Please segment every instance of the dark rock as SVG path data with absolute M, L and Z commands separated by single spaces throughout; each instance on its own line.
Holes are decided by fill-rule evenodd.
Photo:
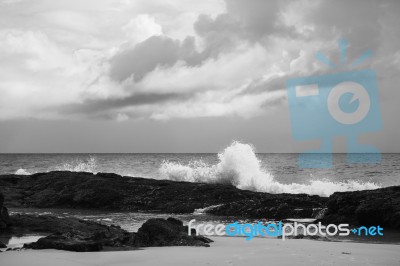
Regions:
M 80 172 L 54 171 L 56 172 L 40 173 L 26 176 L 6 175 L 0 175 L 0 186 L 6 193 L 4 200 L 8 207 L 71 208 L 85 208 L 124 211 L 155 211 L 167 213 L 192 213 L 195 209 L 206 208 L 206 213 L 219 215 L 252 218 L 278 219 L 293 218 L 315 218 L 325 223 L 347 223 L 355 225 L 378 225 L 400 229 L 400 186 L 375 190 L 335 193 L 328 198 L 303 194 L 273 194 L 241 190 L 230 185 L 181 182 L 130 177 L 124 177 L 114 174 L 100 173 L 96 174 Z M 6 228 L 13 221 L 8 218 L 8 211 L 2 205 L 1 210 L 0 228 Z M 4 198 L 0 196 L 0 204 Z
M 23 248 L 42 249 L 53 249 L 73 251 L 80 252 L 87 252 L 98 251 L 102 250 L 103 246 L 101 241 L 94 241 L 90 239 L 86 238 L 79 234 L 67 233 L 56 233 L 40 239 L 36 242 L 29 244 L 25 244 Z
M 167 222 L 172 223 L 178 226 L 183 226 L 183 222 L 175 218 L 171 217 L 169 217 L 168 219 L 167 217 Z
M 7 245 L 6 245 L 0 241 L 0 248 L 7 248 Z
M 0 217 L 2 218 L 0 218 L 6 225 L 10 225 L 11 222 L 10 219 L 9 215 L 8 210 L 4 205 L 1 209 Z
M 6 230 L 7 229 L 7 225 L 2 221 L 0 221 L 0 232 Z
M 10 224 L 10 220 L 8 212 L 8 209 L 4 206 L 3 205 L 4 201 L 4 197 L 2 193 L 0 191 L 0 232 L 6 230 L 7 228 Z
M 372 190 L 368 190 L 349 192 L 337 192 L 330 196 L 327 205 L 327 210 L 321 221 L 326 224 L 331 223 L 348 223 L 354 225 L 363 225 L 367 226 L 372 225 L 378 225 L 390 228 L 400 229 L 400 186 L 395 186 Z
M 116 226 L 108 226 L 91 221 L 87 221 L 71 217 L 65 218 L 60 218 L 49 215 L 39 215 L 17 214 L 11 216 L 12 224 L 10 228 L 12 233 L 34 233 L 51 234 L 33 243 L 24 245 L 25 248 L 40 249 L 59 249 L 73 251 L 96 251 L 100 250 L 105 246 L 115 247 L 116 246 L 123 246 L 130 238 L 132 234 Z
M 137 233 L 130 233 L 116 226 L 108 226 L 89 221 L 86 221 L 75 218 L 60 218 L 48 215 L 24 215 L 19 214 L 11 216 L 13 223 L 11 228 L 13 232 L 20 232 L 31 233 L 38 232 L 50 234 L 48 236 L 41 238 L 36 242 L 24 245 L 24 248 L 41 249 L 57 249 L 81 252 L 98 251 L 104 248 L 121 249 L 132 249 L 140 247 L 163 246 L 209 246 L 211 240 L 202 236 L 188 235 L 187 228 L 181 221 L 174 218 L 162 219 L 151 219 L 144 223 Z
M 217 208 L 210 208 L 207 212 L 219 215 L 238 216 L 273 219 L 284 218 L 310 218 L 305 216 L 310 214 L 314 208 L 321 208 L 325 206 L 326 198 L 317 196 L 311 196 L 304 194 L 272 194 L 242 190 L 231 185 L 182 182 L 149 179 L 133 177 L 123 177 L 115 174 L 101 173 L 96 174 L 81 172 L 55 171 L 24 176 L 6 175 L 0 176 L 0 186 L 7 189 L 6 201 L 8 206 L 14 207 L 63 208 L 84 208 L 112 210 L 147 211 L 157 211 L 167 213 L 192 213 L 196 209 L 219 205 Z
M 176 219 L 172 218 L 168 218 L 167 220 L 163 219 L 150 219 L 144 223 L 135 236 L 133 240 L 134 245 L 139 246 L 145 247 L 156 246 L 203 246 L 208 247 L 210 242 L 213 241 L 209 239 L 201 236 L 192 235 L 188 235 L 187 227 L 183 226 L 182 222 Z
M 10 228 L 13 233 L 26 233 L 27 231 L 31 233 L 40 232 L 54 233 L 59 232 L 68 232 L 73 231 L 78 232 L 97 233 L 106 232 L 117 233 L 126 232 L 118 227 L 112 226 L 108 226 L 91 221 L 83 220 L 71 217 L 60 218 L 50 215 L 42 215 L 20 214 L 15 214 L 10 217 L 12 222 L 12 226 Z
M 270 194 L 264 193 L 261 196 L 257 194 L 251 199 L 239 200 L 234 202 L 228 203 L 209 209 L 207 213 L 218 215 L 246 217 L 247 218 L 262 218 L 273 219 L 296 218 L 310 218 L 314 209 L 323 207 L 326 199 L 318 196 L 311 196 L 304 194 Z

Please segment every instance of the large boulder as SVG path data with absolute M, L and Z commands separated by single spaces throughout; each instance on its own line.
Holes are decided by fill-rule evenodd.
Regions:
M 132 234 L 122 229 L 118 226 L 109 226 L 90 221 L 83 220 L 71 217 L 61 218 L 49 215 L 38 215 L 16 214 L 11 216 L 12 225 L 9 230 L 14 234 L 41 233 L 49 236 L 41 238 L 36 242 L 24 245 L 25 248 L 40 249 L 57 249 L 82 252 L 93 251 L 100 251 L 104 246 L 113 247 L 120 247 L 126 245 Z
M 188 229 L 185 225 L 184 227 L 182 222 L 178 220 L 173 218 L 163 219 L 158 218 L 156 219 L 150 219 L 143 224 L 136 234 L 133 240 L 133 244 L 136 246 L 146 247 L 155 246 L 203 246 L 208 247 L 212 240 L 201 236 L 192 235 L 188 235 Z
M 327 224 L 332 223 L 338 224 L 341 223 L 348 223 L 354 225 L 378 225 L 389 228 L 400 229 L 400 186 L 395 186 L 372 190 L 368 190 L 349 192 L 336 192 L 329 197 L 327 204 L 327 209 L 321 221 Z
M 40 239 L 36 242 L 29 244 L 25 244 L 23 248 L 42 249 L 54 249 L 72 251 L 80 252 L 84 252 L 99 251 L 103 249 L 103 245 L 102 245 L 101 241 L 94 241 L 90 239 L 85 238 L 78 234 L 68 233 L 56 233 Z
M 189 237 L 187 229 L 181 221 L 173 218 L 163 219 L 150 219 L 144 223 L 137 233 L 131 233 L 124 230 L 117 226 L 109 226 L 90 221 L 81 220 L 76 218 L 60 218 L 48 215 L 37 215 L 18 214 L 11 216 L 12 223 L 11 232 L 16 234 L 31 233 L 36 233 L 49 234 L 45 237 L 41 238 L 36 242 L 24 245 L 25 248 L 40 249 L 57 249 L 80 252 L 97 251 L 105 249 L 118 250 L 134 249 L 140 247 L 163 246 L 209 246 L 210 239 L 194 234 Z

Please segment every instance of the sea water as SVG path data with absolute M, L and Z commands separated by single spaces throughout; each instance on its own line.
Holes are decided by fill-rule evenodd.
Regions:
M 196 182 L 231 184 L 241 189 L 273 193 L 304 193 L 323 196 L 328 196 L 337 191 L 349 191 L 371 189 L 396 185 L 400 185 L 400 154 L 382 154 L 382 161 L 378 164 L 347 164 L 346 159 L 346 154 L 333 154 L 334 164 L 332 168 L 322 169 L 302 169 L 297 165 L 298 154 L 276 154 L 258 153 L 251 145 L 238 142 L 234 142 L 219 153 L 209 153 L 205 154 L 193 153 L 178 154 L 152 153 L 96 154 L 0 154 L 0 174 L 17 174 L 21 175 L 58 170 L 116 173 L 120 175 L 169 180 Z M 321 154 L 322 161 L 327 155 Z M 357 156 L 365 156 L 363 153 Z

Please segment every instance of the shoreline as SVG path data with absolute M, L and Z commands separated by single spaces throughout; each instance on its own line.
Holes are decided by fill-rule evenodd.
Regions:
M 46 237 L 25 247 L 32 248 L 52 248 L 79 251 L 101 251 L 104 245 L 114 247 L 118 246 L 139 247 L 186 245 L 208 245 L 207 238 L 187 237 L 187 231 L 182 220 L 166 217 L 147 217 L 147 221 L 135 232 L 120 228 L 117 220 L 106 218 L 112 224 L 105 224 L 92 219 L 81 219 L 81 217 L 58 217 L 56 212 L 51 216 L 36 214 L 14 214 L 10 216 L 7 207 L 11 210 L 23 206 L 27 211 L 35 208 L 48 209 L 68 209 L 72 210 L 82 209 L 109 212 L 130 212 L 137 218 L 139 212 L 145 213 L 158 208 L 160 214 L 167 216 L 176 216 L 180 214 L 193 215 L 198 209 L 202 209 L 206 215 L 241 218 L 247 223 L 259 224 L 253 219 L 263 219 L 272 224 L 279 222 L 281 232 L 286 232 L 286 228 L 293 227 L 289 219 L 313 219 L 309 222 L 304 222 L 308 230 L 314 232 L 323 225 L 331 225 L 337 230 L 332 235 L 338 234 L 338 225 L 344 224 L 348 236 L 352 230 L 355 236 L 358 228 L 364 228 L 365 233 L 354 242 L 331 239 L 319 231 L 318 238 L 340 243 L 366 243 L 370 241 L 362 241 L 362 237 L 369 237 L 366 228 L 382 228 L 393 230 L 393 238 L 400 239 L 400 195 L 400 186 L 389 187 L 372 190 L 345 192 L 337 192 L 327 198 L 302 194 L 275 194 L 242 190 L 230 185 L 183 182 L 119 176 L 111 173 L 94 174 L 85 172 L 73 172 L 57 171 L 26 176 L 0 175 L 0 185 L 5 192 L 1 199 L 2 217 L 6 230 L 25 231 L 46 231 L 49 226 L 53 228 Z M 293 236 L 296 240 L 313 238 L 311 233 L 297 233 Z M 170 230 L 175 230 L 179 236 L 169 243 Z M 376 238 L 384 245 L 383 234 Z M 160 232 L 165 233 L 160 243 L 158 237 Z M 112 235 L 102 233 L 112 229 Z M 101 232 L 101 241 L 98 234 L 92 231 Z M 149 242 L 149 237 L 157 236 Z
M 33 208 L 53 208 L 90 209 L 139 212 L 157 210 L 161 213 L 187 214 L 203 208 L 208 214 L 249 218 L 274 220 L 314 218 L 325 224 L 333 224 L 347 223 L 351 225 L 379 225 L 387 228 L 400 229 L 400 186 L 395 186 L 376 189 L 345 192 L 336 192 L 328 197 L 304 194 L 288 194 L 284 193 L 276 194 L 238 189 L 232 185 L 197 183 L 166 180 L 160 180 L 132 177 L 126 177 L 111 173 L 99 173 L 56 171 L 23 176 L 13 175 L 0 175 L 0 186 L 5 192 L 4 205 L 10 208 L 22 207 Z
M 55 216 L 61 218 L 71 217 L 91 221 L 110 226 L 113 225 L 117 225 L 129 232 L 136 232 L 144 222 L 151 218 L 165 218 L 172 217 L 183 221 L 186 225 L 192 218 L 199 222 L 209 224 L 217 224 L 221 222 L 225 224 L 232 223 L 237 221 L 241 223 L 245 222 L 250 223 L 256 223 L 260 220 L 254 219 L 249 219 L 241 217 L 234 217 L 218 216 L 207 214 L 196 215 L 194 214 L 179 214 L 163 213 L 141 212 L 117 211 L 107 211 L 82 209 L 34 208 L 9 208 L 9 212 L 11 216 L 16 214 L 47 215 Z M 373 244 L 390 244 L 396 245 L 400 244 L 400 231 L 393 229 L 385 229 L 385 233 L 384 236 L 375 236 L 374 238 L 363 236 L 350 235 L 345 237 L 330 236 L 325 239 L 332 242 L 370 243 Z M 127 221 L 127 215 L 130 217 L 135 217 L 133 221 Z M 323 241 L 320 239 L 314 239 L 305 237 L 303 238 L 317 241 Z M 284 221 L 284 223 L 291 223 L 290 219 Z M 213 235 L 210 237 L 219 237 L 221 236 Z M 305 225 L 310 224 L 309 222 L 304 222 Z M 260 236 L 254 236 L 257 238 L 264 238 Z M 246 237 L 244 236 L 231 236 L 234 237 Z M 123 220 L 120 220 L 121 216 L 122 214 Z M 200 235 L 205 232 L 200 231 Z M 11 237 L 19 237 L 14 235 Z M 268 237 L 273 239 L 276 237 Z M 129 227 L 126 226 L 129 222 Z M 270 221 L 263 221 L 266 223 Z
M 92 265 L 159 265 L 161 260 L 163 265 L 172 265 L 176 266 L 185 265 L 286 265 L 372 265 L 400 265 L 400 245 L 358 243 L 314 241 L 306 239 L 289 239 L 284 241 L 277 239 L 256 238 L 250 241 L 241 238 L 223 237 L 210 237 L 214 241 L 209 248 L 201 247 L 152 247 L 129 251 L 112 251 L 88 252 L 80 253 L 56 250 L 24 250 L 17 252 L 5 252 L 0 255 L 2 263 L 9 266 L 22 266 L 34 258 L 36 264 L 44 266 L 56 265 L 60 266 L 67 265 L 71 266 Z

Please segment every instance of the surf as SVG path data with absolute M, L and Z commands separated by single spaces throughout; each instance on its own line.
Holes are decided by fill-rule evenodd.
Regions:
M 311 195 L 328 196 L 336 192 L 363 190 L 380 188 L 380 186 L 372 182 L 348 181 L 335 182 L 322 178 L 318 180 L 310 180 L 304 183 L 296 183 L 284 184 L 275 179 L 273 175 L 266 169 L 262 165 L 252 145 L 234 141 L 231 145 L 225 148 L 222 152 L 218 154 L 218 163 L 211 165 L 206 163 L 201 160 L 194 160 L 187 164 L 183 164 L 178 162 L 164 161 L 159 168 L 159 172 L 163 178 L 176 181 L 198 182 L 220 184 L 230 184 L 240 189 L 271 193 L 287 193 L 296 194 L 305 193 Z

